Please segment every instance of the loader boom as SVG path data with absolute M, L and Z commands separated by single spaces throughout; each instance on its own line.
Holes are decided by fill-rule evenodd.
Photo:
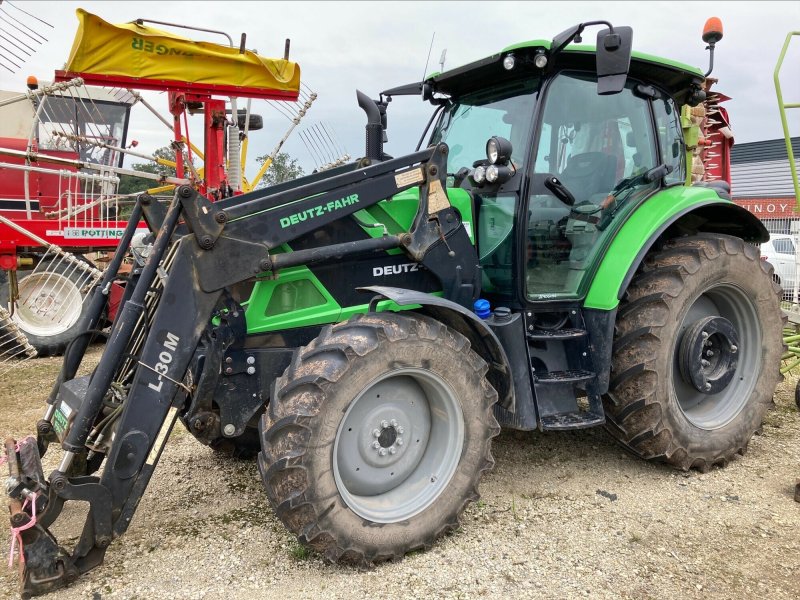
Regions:
M 289 266 L 391 248 L 403 248 L 410 257 L 432 271 L 441 280 L 445 297 L 469 307 L 480 290 L 478 258 L 458 215 L 451 205 L 445 191 L 447 145 L 441 144 L 401 158 L 339 170 L 327 177 L 314 176 L 276 189 L 269 189 L 213 204 L 187 185 L 179 188 L 165 214 L 146 195 L 138 198 L 149 225 L 160 224 L 155 244 L 133 292 L 114 325 L 105 353 L 85 389 L 73 380 L 76 356 L 70 355 L 56 399 L 69 395 L 81 405 L 63 442 L 64 458 L 46 483 L 21 474 L 25 482 L 16 500 L 48 498 L 36 526 L 21 533 L 27 559 L 21 586 L 24 594 L 35 595 L 65 586 L 78 575 L 100 564 L 110 541 L 125 532 L 152 475 L 174 422 L 193 390 L 188 371 L 195 350 L 212 317 L 225 318 L 230 301 L 224 287 Z M 147 318 L 145 301 L 152 288 L 171 243 L 178 245 L 125 400 L 115 438 L 101 477 L 71 477 L 73 462 L 84 449 L 115 375 L 127 356 L 127 342 Z M 313 230 L 416 186 L 420 187 L 420 206 L 409 232 L 273 256 L 270 251 Z M 65 500 L 85 500 L 90 508 L 81 538 L 70 556 L 46 529 L 58 516 Z M 46 421 L 40 424 L 40 446 L 45 449 L 53 434 Z M 190 234 L 179 236 L 179 218 L 183 219 Z

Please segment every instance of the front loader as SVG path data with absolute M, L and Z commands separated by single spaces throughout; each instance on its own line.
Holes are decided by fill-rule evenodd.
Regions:
M 703 101 L 703 71 L 632 51 L 632 29 L 599 21 L 579 24 L 550 40 L 526 42 L 460 68 L 384 92 L 377 102 L 359 92 L 359 104 L 368 115 L 366 156 L 352 164 L 214 203 L 189 186 L 179 187 L 169 207 L 140 196 L 128 229 L 83 322 L 84 333 L 72 342 L 34 438 L 8 443 L 12 524 L 24 556 L 20 590 L 25 597 L 60 588 L 101 563 L 111 541 L 126 531 L 177 419 L 200 441 L 218 450 L 255 456 L 272 507 L 301 542 L 335 562 L 368 566 L 425 547 L 454 527 L 492 461 L 490 445 L 500 426 L 521 430 L 564 430 L 602 425 L 632 453 L 684 469 L 724 465 L 746 447 L 770 403 L 779 375 L 781 314 L 770 270 L 752 243 L 768 238 L 761 223 L 731 202 L 726 185 L 693 185 L 687 171 L 686 110 Z M 140 214 L 156 236 L 146 262 L 137 266 L 101 361 L 90 377 L 74 377 Z M 436 106 L 425 148 L 395 159 L 383 152 L 388 97 L 419 94 Z M 61 548 L 48 529 L 69 499 L 86 502 L 90 508 L 80 540 L 72 550 Z M 45 479 L 39 456 L 59 442 L 64 452 L 58 467 Z M 596 47 L 573 45 L 587 27 L 600 25 Z

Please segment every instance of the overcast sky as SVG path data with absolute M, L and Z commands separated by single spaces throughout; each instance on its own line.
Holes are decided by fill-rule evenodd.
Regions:
M 716 88 L 733 98 L 727 103 L 737 143 L 783 137 L 771 76 L 787 32 L 800 29 L 800 2 L 280 2 L 36 2 L 12 0 L 11 4 L 36 15 L 53 25 L 53 29 L 37 23 L 36 30 L 49 38 L 16 74 L 0 73 L 1 89 L 23 90 L 28 73 L 47 80 L 65 63 L 78 24 L 74 12 L 79 6 L 114 24 L 144 18 L 225 30 L 237 41 L 240 33 L 247 32 L 247 45 L 266 56 L 282 57 L 285 37 L 291 38 L 291 59 L 301 64 L 303 81 L 320 95 L 307 117 L 308 124 L 323 122 L 352 157 L 364 155 L 364 116 L 355 102 L 356 87 L 374 97 L 385 88 L 421 80 L 434 31 L 435 35 L 428 72 L 435 71 L 443 49 L 447 50 L 445 68 L 452 68 L 494 53 L 508 45 L 529 39 L 549 39 L 569 26 L 587 20 L 603 19 L 634 28 L 634 49 L 667 57 L 706 69 L 709 61 L 700 36 L 705 20 L 712 15 L 722 18 L 725 36 L 716 49 L 714 77 L 720 78 Z M 385 150 L 396 156 L 413 150 L 433 108 L 414 97 L 396 98 L 389 110 L 389 143 Z M 253 110 L 265 116 L 265 129 L 251 134 L 251 157 L 269 152 L 290 123 L 274 109 L 263 105 Z M 143 109 L 135 108 L 129 139 L 137 139 L 148 152 L 169 142 L 169 132 Z M 781 79 L 786 102 L 800 102 L 800 40 L 796 38 Z M 293 135 L 285 147 L 308 171 L 316 164 L 297 135 Z M 147 98 L 166 115 L 166 96 L 153 93 Z M 800 110 L 789 111 L 793 135 L 800 135 Z M 21 16 L 6 2 L 0 7 L 10 15 Z M 593 29 L 586 40 L 595 38 Z

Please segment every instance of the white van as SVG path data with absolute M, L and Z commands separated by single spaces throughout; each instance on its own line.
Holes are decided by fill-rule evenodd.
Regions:
M 793 236 L 786 234 L 771 234 L 769 241 L 761 244 L 760 249 L 762 259 L 766 260 L 774 266 L 775 272 L 775 279 L 783 288 L 785 293 L 793 290 L 796 278 L 797 267 L 796 248 Z

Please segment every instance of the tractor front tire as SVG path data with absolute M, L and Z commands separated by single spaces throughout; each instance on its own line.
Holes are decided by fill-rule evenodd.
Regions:
M 257 461 L 269 499 L 280 520 L 307 546 L 322 554 L 327 560 L 362 566 L 399 558 L 409 551 L 428 548 L 437 538 L 458 526 L 459 516 L 467 505 L 478 498 L 478 480 L 492 467 L 491 440 L 500 430 L 491 410 L 498 394 L 485 377 L 487 366 L 463 336 L 435 320 L 414 313 L 369 313 L 323 329 L 320 336 L 299 351 L 285 373 L 276 381 L 267 413 L 262 418 L 262 450 Z
M 773 283 L 771 266 L 759 259 L 758 249 L 733 236 L 701 234 L 669 241 L 661 250 L 650 253 L 629 287 L 619 309 L 615 331 L 610 389 L 604 400 L 608 431 L 626 448 L 642 458 L 662 461 L 684 471 L 694 467 L 705 472 L 714 465 L 725 466 L 737 453 L 743 455 L 753 434 L 759 429 L 780 377 L 783 320 L 778 286 Z

